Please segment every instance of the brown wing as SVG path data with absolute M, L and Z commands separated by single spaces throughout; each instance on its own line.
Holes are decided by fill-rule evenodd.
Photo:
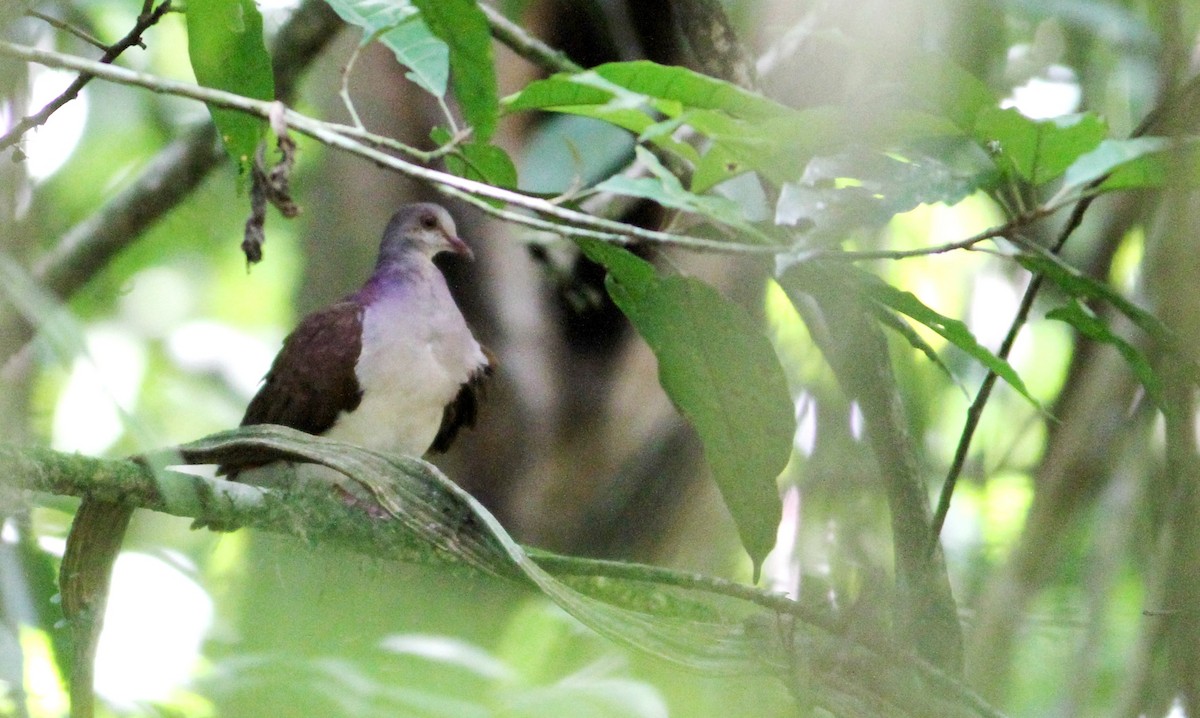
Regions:
M 493 372 L 496 361 L 491 352 L 484 348 L 482 349 L 488 361 L 476 369 L 467 382 L 463 384 L 454 400 L 446 406 L 438 433 L 429 449 L 430 452 L 441 453 L 447 451 L 460 430 L 465 427 L 469 428 L 474 426 L 478 413 L 480 403 L 483 397 L 485 381 Z
M 280 424 L 312 434 L 321 434 L 329 429 L 342 411 L 353 411 L 363 398 L 354 370 L 361 351 L 363 307 L 357 302 L 343 301 L 308 315 L 286 339 L 259 391 L 249 404 L 241 424 Z
M 280 424 L 312 434 L 320 434 L 332 427 L 341 411 L 353 411 L 360 403 L 362 396 L 355 369 L 361 350 L 363 308 L 358 302 L 343 301 L 308 315 L 285 340 L 260 389 L 247 407 L 241 425 Z M 238 471 L 260 465 L 260 461 L 248 457 L 243 461 L 233 461 L 218 468 L 218 475 L 228 475 L 230 480 L 238 480 Z

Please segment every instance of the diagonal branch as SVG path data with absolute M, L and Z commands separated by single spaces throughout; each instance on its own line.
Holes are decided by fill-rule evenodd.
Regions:
M 94 75 L 83 70 L 61 94 L 36 113 L 22 119 L 7 133 L 0 137 L 0 152 L 13 145 L 27 132 L 43 124 L 59 109 L 76 98 L 84 86 L 94 78 Z M 144 47 L 141 37 L 144 32 L 158 22 L 165 13 L 171 9 L 171 0 L 164 0 L 158 6 L 148 13 L 144 12 L 139 16 L 133 28 L 120 40 L 107 48 L 99 62 L 107 64 L 111 63 L 127 49 L 136 45 Z
M 86 283 L 119 252 L 186 198 L 224 157 L 210 124 L 190 132 L 161 150 L 147 165 L 133 182 L 103 207 L 67 232 L 55 247 L 34 263 L 33 276 L 61 297 L 69 297 Z M 305 0 L 282 27 L 276 37 L 272 51 L 277 96 L 286 101 L 294 95 L 301 74 L 342 26 L 341 21 L 324 0 Z M 0 302 L 0 366 L 30 338 L 32 330 Z M 93 63 L 101 70 L 116 69 L 110 65 Z
M 989 370 L 969 408 L 954 456 L 941 490 L 933 520 L 930 547 L 931 553 L 937 544 L 948 513 L 955 488 L 964 466 L 974 434 L 998 378 L 994 371 Z M 1194 108 L 1200 92 L 1200 76 L 1196 76 L 1147 115 L 1129 137 L 1135 138 L 1162 132 L 1180 132 L 1182 127 L 1193 128 L 1199 119 Z M 1018 309 L 997 353 L 999 359 L 1006 360 L 1027 320 L 1044 281 L 1043 275 L 1034 275 L 1022 296 Z M 1049 249 L 1050 254 L 1058 255 L 1080 224 L 1087 211 L 1098 196 L 1094 191 L 1107 180 L 1108 174 L 1093 181 L 1086 186 L 1068 218 Z
M 387 143 L 387 138 L 372 136 L 354 128 L 318 120 L 291 110 L 285 110 L 281 115 L 288 126 L 331 147 L 368 159 L 377 165 L 417 180 L 517 206 L 560 222 L 556 231 L 567 236 L 594 236 L 598 231 L 611 241 L 639 240 L 700 251 L 745 255 L 772 255 L 791 251 L 788 246 L 737 243 L 694 236 L 645 229 L 562 207 L 544 199 L 435 170 L 403 160 L 375 148 Z M 104 80 L 196 100 L 268 119 L 278 110 L 276 103 L 266 102 L 189 83 L 172 80 L 58 53 L 0 41 L 0 54 L 50 66 L 91 71 Z M 511 215 L 513 221 L 525 223 L 524 215 Z

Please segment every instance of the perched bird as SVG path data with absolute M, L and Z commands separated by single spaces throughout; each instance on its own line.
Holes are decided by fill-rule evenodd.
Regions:
M 472 259 L 471 249 L 458 237 L 452 215 L 435 203 L 406 204 L 391 219 L 384 232 L 374 272 L 361 289 L 338 302 L 307 315 L 289 335 L 245 413 L 241 425 L 278 424 L 368 448 L 416 456 L 446 450 L 462 427 L 475 424 L 483 380 L 493 371 L 493 360 L 473 335 L 449 291 L 443 274 L 430 260 L 446 250 Z M 222 467 L 236 481 L 242 468 Z

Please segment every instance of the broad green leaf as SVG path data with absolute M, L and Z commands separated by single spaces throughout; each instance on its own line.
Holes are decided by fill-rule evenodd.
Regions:
M 652 131 L 661 123 L 654 116 L 650 98 L 629 91 L 593 73 L 586 72 L 573 75 L 562 74 L 531 83 L 519 93 L 505 98 L 503 102 L 505 111 L 530 110 L 538 109 L 600 120 L 629 131 L 640 137 L 646 134 L 647 140 L 693 163 L 697 155 L 696 149 L 685 143 L 677 142 L 667 134 Z
M 484 143 L 490 139 L 496 127 L 499 111 L 498 91 L 492 51 L 490 28 L 486 17 L 475 0 L 411 0 L 421 11 L 421 16 L 432 32 L 448 45 L 452 83 L 466 121 L 473 129 L 473 141 Z
M 1145 389 L 1151 400 L 1160 408 L 1164 406 L 1162 383 L 1145 356 L 1132 345 L 1113 333 L 1105 321 L 1074 299 L 1067 304 L 1053 310 L 1046 314 L 1047 318 L 1063 321 L 1075 328 L 1083 335 L 1096 341 L 1108 344 L 1116 348 L 1129 365 L 1134 374 Z
M 997 98 L 985 83 L 945 57 L 934 55 L 924 55 L 911 60 L 907 69 L 909 92 L 921 102 L 927 109 L 945 117 L 964 133 L 970 133 L 974 130 L 979 113 L 996 106 Z
M 1030 120 L 1014 109 L 1000 109 L 990 108 L 979 112 L 975 128 L 975 138 L 992 149 L 1000 166 L 1007 168 L 1036 186 L 1058 178 L 1081 156 L 1095 149 L 1106 136 L 1107 128 L 1104 122 L 1093 114 L 1081 114 L 1040 121 Z
M 1071 297 L 1078 299 L 1106 301 L 1127 317 L 1138 327 L 1166 347 L 1174 347 L 1176 342 L 1172 331 L 1156 317 L 1127 299 L 1107 283 L 1088 277 L 1069 265 L 1045 255 L 1021 254 L 1014 257 L 1026 270 L 1043 276 L 1052 281 Z
M 1160 151 L 1150 151 L 1116 167 L 1098 189 L 1103 192 L 1120 190 L 1164 187 L 1169 183 L 1191 188 L 1200 187 L 1200 142 L 1193 138 L 1180 141 L 1162 140 L 1164 144 Z M 1149 142 L 1157 138 L 1141 138 Z
M 912 318 L 941 336 L 978 361 L 1007 383 L 1040 410 L 1040 405 L 1029 392 L 1022 379 L 1007 361 L 997 356 L 979 343 L 964 322 L 944 316 L 926 305 L 910 292 L 898 289 L 869 273 L 861 272 L 858 278 L 867 296 L 886 307 Z
M 1150 137 L 1142 137 L 1123 140 L 1104 139 L 1094 150 L 1079 157 L 1064 173 L 1061 193 L 1084 187 L 1094 181 L 1136 160 L 1165 150 L 1170 147 L 1170 143 L 1166 138 Z M 1139 186 L 1134 183 L 1108 189 L 1122 189 Z M 1104 185 L 1110 185 L 1107 180 Z
M 271 61 L 263 40 L 262 18 L 253 0 L 189 0 L 187 7 L 188 52 L 196 79 L 201 85 L 265 101 L 274 100 L 274 87 Z M 243 173 L 249 168 L 258 145 L 268 128 L 265 120 L 232 110 L 210 107 L 211 114 L 228 153 Z
M 648 60 L 608 63 L 592 68 L 595 73 L 613 83 L 637 93 L 665 100 L 673 100 L 686 107 L 721 110 L 734 116 L 756 118 L 793 115 L 796 111 L 763 96 L 728 82 L 704 75 L 680 66 L 664 66 Z
M 865 227 L 872 231 L 881 228 L 897 214 L 911 209 L 923 203 L 942 202 L 953 205 L 977 189 L 984 175 L 950 166 L 933 156 L 911 152 L 906 158 L 893 153 L 871 152 L 860 149 L 815 158 L 808 162 L 802 182 L 784 182 L 774 210 L 777 224 L 810 226 L 809 241 L 818 243 L 843 241 L 846 236 Z
M 325 0 L 344 21 L 363 29 L 362 45 L 376 39 L 393 52 L 398 62 L 409 69 L 406 77 L 423 89 L 436 97 L 443 97 L 446 93 L 449 74 L 449 49 L 445 43 L 430 31 L 416 6 L 408 0 Z
M 701 281 L 680 276 L 660 277 L 651 265 L 624 249 L 595 241 L 580 241 L 585 254 L 608 269 L 607 291 L 653 350 L 659 362 L 659 382 L 676 405 L 692 424 L 704 443 L 707 461 L 756 569 L 773 546 L 782 508 L 775 480 L 789 461 L 795 430 L 795 420 L 787 383 L 771 344 L 749 315 Z
M 576 114 L 606 121 L 636 133 L 641 140 L 669 150 L 698 169 L 692 184 L 696 191 L 705 191 L 720 182 L 750 170 L 761 170 L 775 182 L 794 177 L 803 170 L 803 161 L 820 148 L 846 141 L 840 137 L 841 120 L 830 121 L 829 107 L 798 112 L 724 82 L 682 68 L 661 66 L 651 62 L 640 61 L 631 63 L 612 63 L 579 73 L 558 75 L 532 83 L 519 93 L 505 99 L 506 111 L 535 109 Z M 675 141 L 669 133 L 685 123 L 714 141 L 706 156 L 702 158 L 692 146 Z M 660 120 L 656 114 L 666 115 L 666 121 Z
M 530 83 L 518 93 L 506 97 L 503 102 L 506 111 L 541 109 L 553 109 L 561 111 L 565 107 L 593 107 L 608 104 L 623 94 L 624 99 L 636 106 L 645 102 L 640 95 L 626 91 L 611 83 L 594 82 L 590 83 L 584 81 L 589 72 L 575 74 L 560 74 Z M 647 127 L 654 122 L 647 116 L 649 123 Z M 591 74 L 599 80 L 599 75 Z

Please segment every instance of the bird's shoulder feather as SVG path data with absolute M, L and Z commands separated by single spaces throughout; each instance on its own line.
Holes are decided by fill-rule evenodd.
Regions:
M 247 408 L 242 425 L 271 423 L 283 425 L 313 434 L 320 434 L 332 427 L 341 411 L 354 411 L 363 396 L 355 371 L 362 346 L 363 307 L 359 302 L 345 300 L 308 314 L 285 340 L 260 389 Z

